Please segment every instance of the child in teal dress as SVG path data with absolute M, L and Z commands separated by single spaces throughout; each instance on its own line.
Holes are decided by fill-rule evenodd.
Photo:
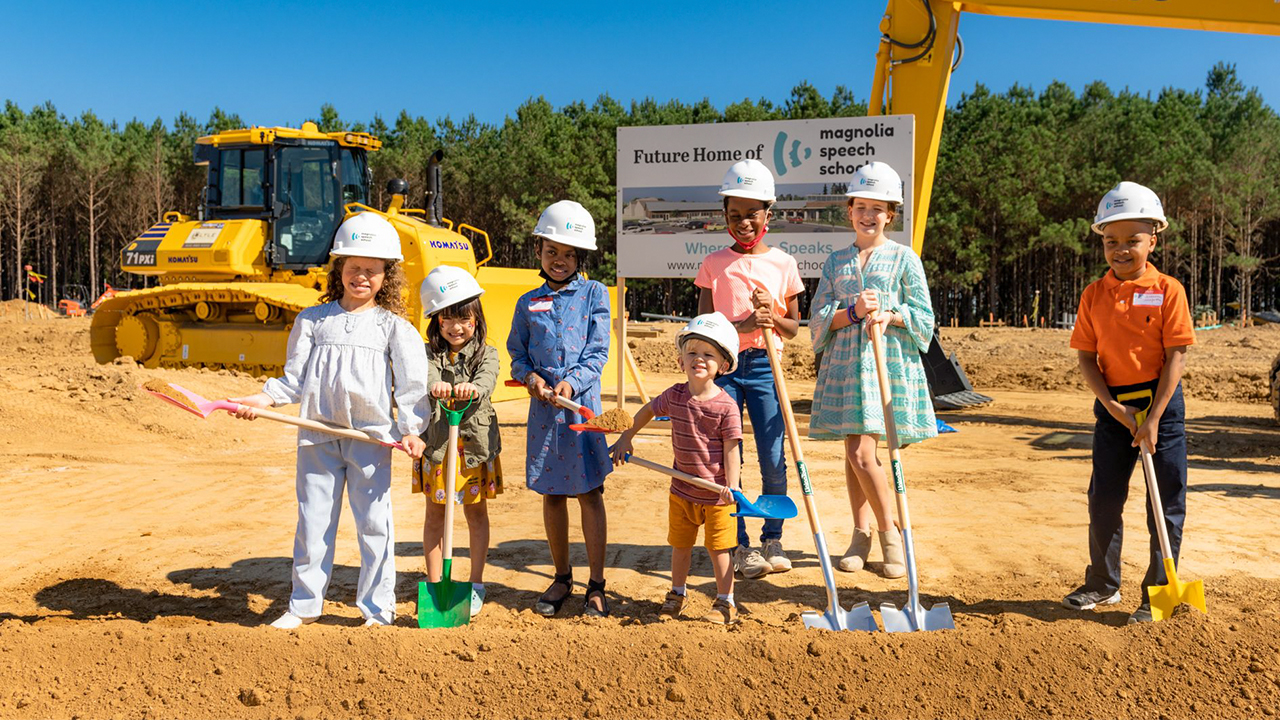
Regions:
M 810 328 L 815 352 L 824 354 L 815 389 L 809 435 L 815 439 L 843 439 L 846 449 L 846 481 L 856 529 L 849 549 L 839 563 L 840 570 L 853 572 L 863 568 L 872 545 L 870 523 L 874 515 L 884 559 L 882 574 L 891 578 L 903 576 L 906 570 L 901 536 L 893 521 L 892 494 L 876 452 L 879 440 L 884 437 L 884 419 L 869 325 L 876 322 L 881 326 L 893 397 L 892 402 L 899 439 L 904 445 L 937 436 L 936 423 L 920 353 L 926 351 L 933 335 L 934 316 L 921 261 L 911 248 L 889 240 L 884 233 L 903 202 L 901 179 L 886 163 L 872 162 L 856 170 L 848 194 L 848 217 L 856 233 L 855 244 L 829 254 L 811 308 Z

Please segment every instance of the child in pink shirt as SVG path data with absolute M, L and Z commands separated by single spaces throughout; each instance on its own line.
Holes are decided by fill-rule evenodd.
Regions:
M 779 342 L 796 336 L 799 325 L 798 297 L 804 290 L 795 258 L 779 249 L 770 247 L 763 241 L 776 197 L 772 172 L 758 160 L 744 160 L 731 166 L 721 185 L 727 229 L 735 243 L 706 257 L 694 282 L 700 288 L 699 315 L 719 311 L 731 321 L 738 331 L 740 350 L 734 371 L 715 379 L 741 409 L 744 405 L 751 419 L 761 467 L 762 486 L 764 494 L 786 494 L 787 484 L 784 449 L 785 427 L 761 328 L 771 328 Z M 738 546 L 732 555 L 736 569 L 749 579 L 792 569 L 782 546 L 782 520 L 765 520 L 761 538 L 761 550 L 753 550 L 744 519 L 737 518 Z

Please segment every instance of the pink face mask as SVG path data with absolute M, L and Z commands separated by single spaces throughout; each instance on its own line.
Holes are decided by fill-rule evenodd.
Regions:
M 749 251 L 757 245 L 768 231 L 767 222 L 759 233 L 752 240 L 745 242 L 740 239 L 728 228 L 725 229 L 731 236 L 736 244 L 745 251 Z

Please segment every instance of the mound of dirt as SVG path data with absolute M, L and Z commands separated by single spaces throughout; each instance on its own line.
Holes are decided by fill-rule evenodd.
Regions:
M 59 313 L 44 305 L 25 301 L 17 299 L 0 302 L 0 319 L 47 319 L 59 317 Z
M 1070 331 L 1014 328 L 943 328 L 942 347 L 949 353 L 954 352 L 977 390 L 1006 389 L 1042 391 L 1065 390 L 1087 390 L 1078 368 L 1076 352 L 1069 347 Z M 1190 349 L 1183 383 L 1187 397 L 1215 400 L 1269 403 L 1270 390 L 1269 368 L 1276 347 L 1280 347 L 1280 325 L 1264 325 L 1243 329 L 1230 327 L 1198 331 L 1196 344 Z M 672 340 L 679 324 L 652 324 L 663 333 L 660 337 L 627 340 L 641 369 L 650 372 L 677 373 L 677 354 Z M 808 328 L 802 328 L 796 338 L 784 344 L 783 368 L 789 380 L 811 380 L 816 378 Z

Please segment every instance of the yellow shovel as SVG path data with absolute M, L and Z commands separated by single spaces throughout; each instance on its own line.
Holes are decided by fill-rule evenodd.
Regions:
M 1188 583 L 1179 581 L 1165 523 L 1162 503 L 1157 485 L 1151 450 L 1147 448 L 1145 443 L 1140 443 L 1140 455 L 1148 493 L 1155 521 L 1167 581 L 1166 585 L 1155 585 L 1147 587 L 1153 621 L 1159 621 L 1171 616 L 1181 604 L 1187 604 L 1207 614 L 1203 583 L 1199 580 Z M 1135 422 L 1140 426 L 1145 420 L 1152 403 L 1152 392 L 1147 390 L 1117 395 L 1117 401 L 1121 402 L 1143 398 L 1147 400 L 1147 406 L 1136 413 Z

